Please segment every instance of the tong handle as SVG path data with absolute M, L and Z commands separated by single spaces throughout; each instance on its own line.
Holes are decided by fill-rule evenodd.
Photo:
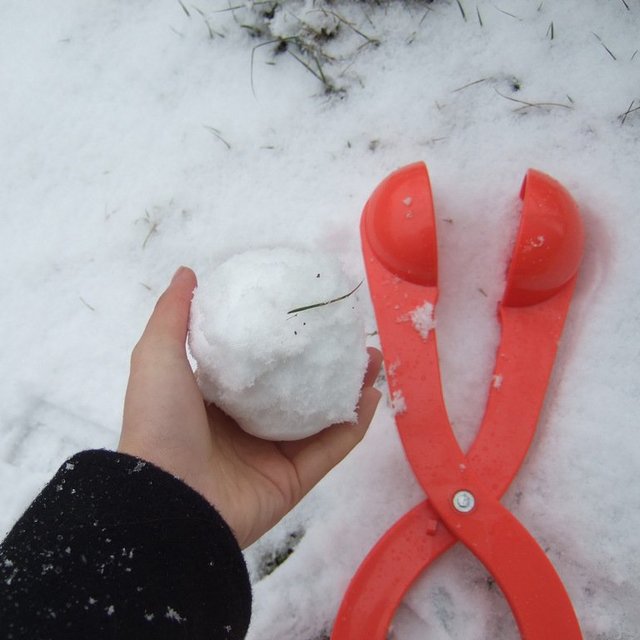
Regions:
M 455 544 L 456 540 L 442 524 L 427 499 L 407 513 L 391 527 L 369 552 L 352 579 L 337 616 L 331 636 L 331 640 L 385 640 L 396 609 L 410 586 L 429 564 Z
M 545 640 L 550 637 L 565 640 L 582 640 L 582 635 L 574 609 L 560 578 L 545 553 L 520 522 L 480 482 L 476 482 L 466 473 L 464 510 L 455 507 L 460 485 L 455 482 L 432 488 L 429 499 L 449 530 L 476 556 L 493 576 L 503 592 L 513 612 L 523 640 Z M 474 503 L 470 511 L 464 511 L 470 503 Z
M 582 636 L 572 604 L 558 575 L 543 551 L 527 531 L 499 500 L 521 463 L 533 436 L 553 364 L 562 328 L 575 283 L 575 278 L 558 294 L 533 308 L 502 307 L 501 314 L 503 334 L 495 370 L 505 377 L 501 385 L 492 387 L 485 417 L 479 434 L 467 457 L 462 453 L 450 427 L 440 383 L 436 337 L 432 331 L 425 340 L 400 322 L 386 327 L 386 337 L 392 331 L 403 339 L 394 340 L 390 356 L 402 362 L 419 350 L 421 358 L 409 367 L 397 367 L 394 376 L 389 378 L 391 388 L 402 395 L 407 410 L 396 415 L 397 426 L 407 458 L 416 476 L 428 495 L 432 506 L 452 535 L 467 546 L 495 578 L 511 607 L 523 638 L 527 640 L 545 640 L 550 637 L 571 640 L 580 640 Z M 404 286 L 402 299 L 414 306 L 417 301 L 411 288 Z M 436 292 L 422 288 L 414 293 L 434 301 Z

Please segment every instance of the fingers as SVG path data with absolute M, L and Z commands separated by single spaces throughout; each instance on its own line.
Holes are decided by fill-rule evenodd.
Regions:
M 175 348 L 184 351 L 188 327 L 190 306 L 193 292 L 197 284 L 196 276 L 190 268 L 180 267 L 174 275 L 170 285 L 160 297 L 150 318 L 140 341 L 141 345 L 152 343 L 157 347 Z
M 154 462 L 165 469 L 170 467 L 173 459 L 163 454 L 170 445 L 177 451 L 176 443 L 184 443 L 187 437 L 198 438 L 201 432 L 208 434 L 203 402 L 187 357 L 185 344 L 188 327 L 191 296 L 196 283 L 195 274 L 189 269 L 182 267 L 177 271 L 168 287 L 158 300 L 141 338 L 132 352 L 130 373 L 125 398 L 122 429 L 119 450 L 134 454 Z
M 381 352 L 377 349 L 372 347 L 368 347 L 367 351 L 369 355 L 369 362 L 363 383 L 363 387 L 370 387 L 375 383 L 381 367 L 383 357 Z
M 362 440 L 372 419 L 381 395 L 378 390 L 368 386 L 362 393 L 359 410 L 359 418 L 357 424 L 347 423 L 333 426 L 309 438 L 297 443 L 283 443 L 281 450 L 289 456 L 286 445 L 295 444 L 297 451 L 289 458 L 296 468 L 301 490 L 301 496 L 306 494 Z
M 358 407 L 358 418 L 356 423 L 346 423 L 333 426 L 309 438 L 294 442 L 280 443 L 280 451 L 291 460 L 298 474 L 302 496 L 312 488 L 356 446 L 363 438 L 375 413 L 381 393 L 372 386 L 379 372 L 382 357 L 378 349 L 369 349 L 370 359 Z

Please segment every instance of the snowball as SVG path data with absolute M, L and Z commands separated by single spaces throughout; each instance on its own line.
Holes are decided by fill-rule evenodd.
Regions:
M 196 378 L 205 399 L 214 403 L 235 419 L 244 430 L 259 437 L 272 440 L 292 440 L 307 437 L 337 422 L 355 421 L 357 404 L 368 359 L 365 343 L 365 328 L 358 308 L 357 293 L 333 303 L 289 313 L 295 309 L 325 303 L 345 295 L 354 289 L 335 258 L 328 254 L 283 248 L 253 250 L 233 256 L 209 274 L 201 274 L 192 302 L 189 341 L 192 354 L 197 363 Z

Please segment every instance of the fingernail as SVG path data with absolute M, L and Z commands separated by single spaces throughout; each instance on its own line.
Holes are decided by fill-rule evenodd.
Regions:
M 172 285 L 186 270 L 186 267 L 182 266 L 177 269 L 177 270 L 174 274 L 171 281 Z

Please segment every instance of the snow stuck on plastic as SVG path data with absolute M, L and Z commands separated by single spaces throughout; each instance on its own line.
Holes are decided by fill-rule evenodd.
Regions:
M 392 393 L 391 402 L 392 408 L 394 415 L 399 415 L 405 413 L 407 409 L 406 401 L 403 394 L 401 390 L 397 390 Z
M 430 331 L 436 327 L 436 322 L 433 316 L 434 308 L 432 304 L 426 301 L 424 304 L 411 311 L 409 315 L 414 328 L 418 331 L 421 337 L 425 340 L 428 338 Z

